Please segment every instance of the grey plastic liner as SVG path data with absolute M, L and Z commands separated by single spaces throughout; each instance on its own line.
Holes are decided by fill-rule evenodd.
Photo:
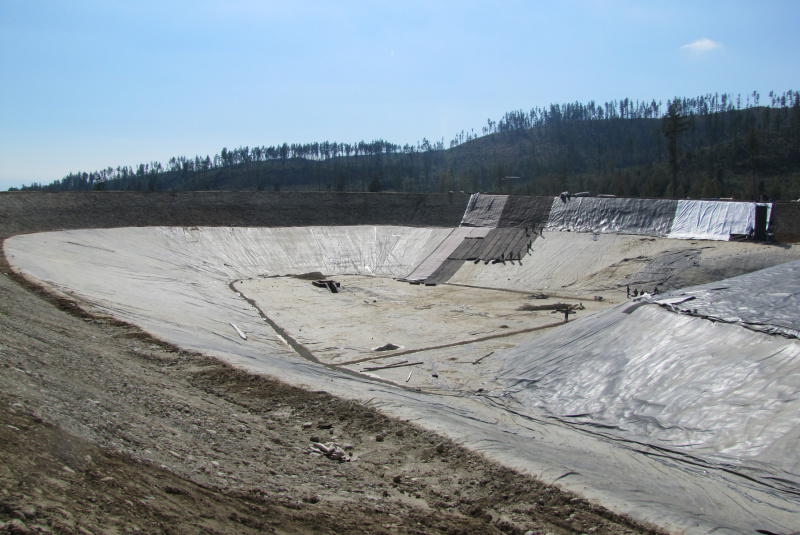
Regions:
M 465 237 L 484 236 L 492 229 L 486 228 L 460 227 L 453 230 L 447 235 L 430 255 L 423 260 L 404 280 L 413 281 L 423 281 L 432 275 L 450 256 L 461 244 Z
M 667 236 L 672 226 L 678 201 L 667 200 L 583 197 L 574 197 L 564 202 L 557 196 L 553 201 L 546 230 L 603 233 L 630 234 L 663 237 Z
M 662 292 L 681 286 L 680 282 L 676 283 L 676 279 L 689 270 L 700 265 L 701 253 L 700 249 L 684 249 L 675 251 L 665 251 L 649 261 L 643 269 L 629 276 L 626 282 L 630 289 L 644 289 L 650 294 L 657 288 Z
M 547 336 L 533 334 L 519 351 L 497 352 L 487 359 L 504 366 L 509 395 L 440 395 L 398 387 L 301 358 L 265 324 L 262 316 L 229 287 L 230 281 L 276 274 L 320 272 L 330 275 L 353 273 L 399 277 L 430 255 L 450 231 L 442 229 L 355 226 L 281 229 L 213 228 L 132 228 L 72 231 L 18 236 L 4 241 L 5 254 L 15 269 L 183 348 L 221 358 L 238 367 L 277 377 L 291 384 L 365 402 L 392 415 L 443 433 L 489 458 L 581 494 L 585 498 L 686 535 L 714 533 L 792 533 L 800 523 L 800 501 L 796 490 L 800 406 L 800 372 L 797 368 L 798 341 L 668 311 L 648 303 L 627 314 L 614 310 L 570 322 Z M 554 258 L 552 270 L 582 270 L 589 261 L 573 256 L 568 264 L 555 265 L 559 252 L 577 253 L 569 244 L 583 242 L 609 248 L 651 243 L 630 237 L 564 234 L 542 240 L 538 252 Z M 743 462 L 709 464 L 714 444 L 728 458 L 742 458 Z M 696 442 L 666 441 L 669 433 L 685 433 Z M 260 333 L 244 340 L 234 333 L 231 322 L 247 333 Z M 524 260 L 524 270 L 534 269 L 532 258 Z
M 449 257 L 450 259 L 471 261 L 478 260 L 486 261 L 499 260 L 519 260 L 526 254 L 536 235 L 530 231 L 514 228 L 499 228 L 491 230 L 485 237 L 466 238 L 462 243 Z
M 768 333 L 800 338 L 800 261 L 794 261 L 722 281 L 671 292 L 649 298 L 650 302 L 662 305 L 674 311 L 708 318 L 716 321 L 739 324 L 751 329 Z
M 536 230 L 542 228 L 547 224 L 551 208 L 553 204 L 551 197 L 518 196 L 509 196 L 506 202 L 499 222 L 498 227 L 502 228 L 515 227 L 522 228 L 527 227 L 531 230 Z
M 732 481 L 747 479 L 795 501 L 800 489 L 800 381 L 800 342 L 778 336 L 771 336 L 732 325 L 674 313 L 648 303 L 628 303 L 568 324 L 558 330 L 531 340 L 500 355 L 506 366 L 497 379 L 507 386 L 491 396 L 519 413 L 532 416 L 543 412 L 558 420 L 591 433 L 653 448 L 653 454 L 695 467 L 722 468 L 734 475 Z
M 475 227 L 488 227 L 493 228 L 498 226 L 508 197 L 507 195 L 497 195 L 473 194 L 470 199 L 468 206 L 460 226 Z
M 447 282 L 458 271 L 465 261 L 504 262 L 522 261 L 523 257 L 527 255 L 537 235 L 532 231 L 519 228 L 499 228 L 491 230 L 484 236 L 465 237 L 462 242 L 449 256 L 424 282 L 428 284 L 437 284 Z
M 428 278 L 424 279 L 424 284 L 441 284 L 450 280 L 461 267 L 465 261 L 459 260 L 446 259 Z

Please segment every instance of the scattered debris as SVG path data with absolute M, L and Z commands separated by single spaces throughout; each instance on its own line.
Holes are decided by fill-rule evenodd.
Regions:
M 341 283 L 331 280 L 315 280 L 311 282 L 315 287 L 326 288 L 333 293 L 339 293 L 339 288 L 341 287 Z
M 473 362 L 473 366 L 477 364 L 486 358 L 490 356 L 495 352 L 493 351 L 479 358 Z
M 377 367 L 373 367 L 365 368 L 364 371 L 375 371 L 379 370 L 411 366 L 420 365 L 424 362 L 413 362 L 409 363 L 408 361 L 401 361 L 403 362 Z
M 546 310 L 562 312 L 565 310 L 569 310 L 570 312 L 578 310 L 583 310 L 586 308 L 581 304 L 571 304 L 558 302 L 558 303 L 539 305 L 535 305 L 525 304 L 517 308 L 518 311 L 541 311 Z
M 229 323 L 236 331 L 242 339 L 247 340 L 247 337 L 234 323 L 230 322 Z
M 314 442 L 309 445 L 313 453 L 317 453 L 325 456 L 333 460 L 341 462 L 349 461 L 350 460 L 347 456 L 347 452 L 339 445 L 333 442 L 324 443 Z

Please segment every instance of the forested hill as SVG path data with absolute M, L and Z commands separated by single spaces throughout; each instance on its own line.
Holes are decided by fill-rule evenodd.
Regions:
M 745 104 L 727 94 L 669 101 L 666 106 L 653 102 L 616 101 L 602 105 L 573 103 L 506 113 L 499 121 L 488 120 L 479 136 L 473 132 L 457 134 L 446 148 L 444 140 L 401 146 L 381 140 L 349 144 L 329 142 L 232 149 L 223 148 L 215 157 L 171 158 L 166 167 L 158 162 L 70 174 L 48 185 L 37 184 L 22 188 L 55 191 L 98 189 L 117 190 L 217 190 L 469 192 L 488 192 L 551 195 L 564 191 L 586 191 L 624 196 L 668 197 L 673 195 L 671 179 L 674 175 L 676 197 L 749 199 L 764 196 L 777 200 L 800 199 L 800 92 L 790 91 L 781 95 L 770 92 L 768 105 L 760 105 L 758 93 L 749 94 Z

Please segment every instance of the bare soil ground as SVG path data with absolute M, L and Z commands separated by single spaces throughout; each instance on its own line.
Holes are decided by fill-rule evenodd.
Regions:
M 11 273 L 3 258 L 0 265 L 0 524 L 0 533 L 536 533 L 658 533 L 653 529 L 489 461 L 441 437 L 406 422 L 389 418 L 367 406 L 290 386 L 275 379 L 247 374 L 203 355 L 187 353 L 112 318 L 97 317 Z M 338 444 L 347 453 L 340 462 L 311 449 L 313 442 Z
M 333 277 L 340 286 L 336 294 L 310 284 L 305 275 L 260 278 L 237 281 L 230 286 L 279 326 L 284 334 L 299 343 L 323 364 L 341 367 L 415 389 L 441 392 L 491 390 L 490 380 L 502 369 L 503 361 L 494 356 L 500 350 L 513 347 L 536 332 L 542 332 L 564 325 L 564 313 L 555 309 L 530 311 L 531 304 L 557 306 L 566 302 L 575 307 L 570 319 L 592 313 L 619 302 L 625 295 L 625 290 L 603 291 L 603 301 L 559 297 L 532 299 L 530 293 L 450 285 L 427 286 L 410 284 L 384 277 L 349 275 Z M 398 347 L 394 350 L 384 348 L 386 343 Z

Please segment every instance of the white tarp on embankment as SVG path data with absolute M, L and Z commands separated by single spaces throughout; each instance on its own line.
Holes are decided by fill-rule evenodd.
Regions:
M 798 342 L 666 311 L 655 305 L 644 305 L 629 315 L 618 309 L 574 322 L 496 358 L 505 359 L 508 396 L 443 396 L 401 388 L 300 358 L 280 339 L 253 307 L 228 285 L 234 280 L 314 271 L 402 276 L 431 254 L 451 230 L 389 227 L 316 227 L 277 229 L 215 228 L 131 228 L 56 232 L 12 237 L 3 246 L 13 268 L 185 349 L 203 352 L 257 372 L 269 374 L 301 386 L 367 402 L 386 412 L 443 433 L 493 459 L 584 495 L 605 505 L 682 533 L 753 533 L 756 529 L 785 534 L 800 524 L 800 501 L 796 492 L 796 427 L 799 371 L 794 369 Z M 668 447 L 645 445 L 637 438 L 651 436 L 652 444 L 667 443 Z M 741 468 L 724 465 L 721 459 L 741 460 Z M 232 322 L 248 336 L 244 341 L 231 326 Z M 681 436 L 697 442 L 681 445 Z
M 749 235 L 755 227 L 755 203 L 742 202 L 679 200 L 677 206 L 674 220 L 667 237 L 677 239 L 729 240 L 731 235 Z M 767 221 L 770 221 L 772 204 L 767 204 Z

